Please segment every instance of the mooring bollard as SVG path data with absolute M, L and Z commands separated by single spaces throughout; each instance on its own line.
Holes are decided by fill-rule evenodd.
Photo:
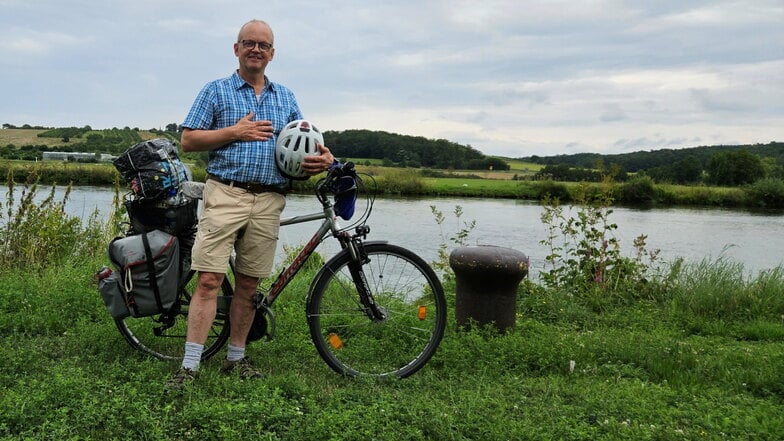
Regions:
M 516 250 L 497 246 L 483 245 L 456 248 L 450 255 L 449 262 L 455 274 L 456 282 L 456 320 L 459 327 L 470 328 L 472 321 L 480 326 L 491 324 L 501 331 L 513 327 L 515 322 L 517 288 L 521 280 L 527 275 L 529 259 L 525 254 Z

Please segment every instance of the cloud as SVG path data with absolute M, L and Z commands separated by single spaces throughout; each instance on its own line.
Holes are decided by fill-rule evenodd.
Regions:
M 684 137 L 666 138 L 659 134 L 655 134 L 652 138 L 644 137 L 633 139 L 618 139 L 613 145 L 619 148 L 623 152 L 652 149 L 658 149 L 679 147 L 683 147 L 689 142 L 699 142 L 699 138 L 688 139 Z
M 17 58 L 44 55 L 59 51 L 65 50 L 82 45 L 89 44 L 91 39 L 78 36 L 66 33 L 56 32 L 43 32 L 32 29 L 16 28 L 9 28 L 4 31 L 0 32 L 0 53 L 7 52 L 7 55 Z
M 611 122 L 622 121 L 627 119 L 627 114 L 621 109 L 620 104 L 612 103 L 605 106 L 604 112 L 598 117 L 601 122 Z
M 273 26 L 277 55 L 266 73 L 294 90 L 305 114 L 325 130 L 364 128 L 467 143 L 486 153 L 513 156 L 584 151 L 608 152 L 664 146 L 688 147 L 690 143 L 766 142 L 784 139 L 784 7 L 779 0 L 702 0 L 686 2 L 576 2 L 540 0 L 432 1 L 399 0 L 393 3 L 375 0 L 316 3 L 301 0 L 267 1 L 263 10 L 249 10 L 242 1 L 177 0 L 118 3 L 0 0 L 0 82 L 3 86 L 0 121 L 16 124 L 160 127 L 183 118 L 197 91 L 209 80 L 230 74 L 237 66 L 231 47 L 240 25 L 257 14 Z

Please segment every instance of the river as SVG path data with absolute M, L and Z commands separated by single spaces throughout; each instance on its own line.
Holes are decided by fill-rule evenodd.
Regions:
M 543 208 L 534 202 L 498 199 L 450 198 L 379 198 L 375 202 L 369 224 L 372 228 L 368 239 L 385 240 L 411 249 L 430 262 L 436 259 L 438 246 L 446 241 L 450 250 L 456 245 L 447 239 L 452 236 L 468 222 L 475 221 L 476 225 L 468 237 L 467 244 L 498 245 L 516 249 L 530 256 L 532 277 L 546 269 L 544 258 L 549 252 L 540 242 L 548 233 L 540 218 Z M 780 213 L 759 213 L 722 209 L 674 208 L 637 209 L 616 207 L 608 219 L 619 226 L 613 233 L 620 242 L 624 256 L 633 256 L 633 239 L 642 234 L 647 235 L 647 250 L 660 250 L 660 259 L 666 263 L 680 257 L 690 261 L 724 258 L 741 263 L 749 274 L 784 265 L 784 216 Z M 107 187 L 74 187 L 66 205 L 66 212 L 70 215 L 85 218 L 97 209 L 102 216 L 107 216 L 112 205 L 113 191 Z M 279 248 L 303 244 L 317 227 L 315 223 L 281 227 Z M 284 216 L 309 213 L 320 209 L 315 199 L 307 195 L 289 195 Z M 432 204 L 447 218 L 439 228 L 430 209 Z M 336 246 L 329 241 L 323 245 L 321 250 L 325 257 L 336 251 Z M 3 205 L 3 217 L 6 213 L 7 187 L 0 186 L 0 201 Z M 464 211 L 459 223 L 453 212 L 457 205 Z M 43 187 L 39 192 L 39 201 L 47 193 L 50 187 Z M 62 195 L 62 188 L 56 188 L 57 195 Z M 20 198 L 18 188 L 15 197 Z

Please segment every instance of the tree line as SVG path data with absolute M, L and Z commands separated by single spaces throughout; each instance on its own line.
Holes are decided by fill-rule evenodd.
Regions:
M 382 161 L 383 165 L 401 167 L 482 170 L 507 170 L 511 167 L 502 159 L 486 156 L 472 147 L 459 144 L 442 139 L 435 140 L 412 136 L 394 134 L 381 131 L 359 130 L 347 130 L 345 131 L 327 131 L 323 133 L 325 141 L 336 157 L 347 158 L 378 159 Z M 44 131 L 36 136 L 43 138 L 56 138 L 67 144 L 59 146 L 34 145 L 16 146 L 12 145 L 0 146 L 0 157 L 8 159 L 25 159 L 30 160 L 41 159 L 44 151 L 83 152 L 118 154 L 141 140 L 138 128 L 132 129 L 128 127 L 121 129 L 92 130 L 91 126 L 79 127 L 53 128 L 34 127 L 26 125 L 20 128 L 36 128 Z M 179 141 L 182 127 L 174 123 L 166 125 L 166 131 L 151 130 L 149 131 Z M 200 162 L 206 162 L 207 155 L 186 154 L 185 157 Z M 4 124 L 3 128 L 18 128 L 9 124 Z
M 675 150 L 667 149 L 608 155 L 589 153 L 543 157 L 537 156 L 524 157 L 520 160 L 547 165 L 537 174 L 538 179 L 548 177 L 556 180 L 575 181 L 595 181 L 600 179 L 602 164 L 611 164 L 618 172 L 619 180 L 625 180 L 629 173 L 648 176 L 658 182 L 688 185 L 701 183 L 714 185 L 735 186 L 749 184 L 764 178 L 784 179 L 784 143 L 772 142 L 768 144 L 698 147 Z
M 768 144 L 729 146 L 708 146 L 679 149 L 665 149 L 619 154 L 585 153 L 542 157 L 535 155 L 518 159 L 528 162 L 544 164 L 544 168 L 535 175 L 535 179 L 550 179 L 558 181 L 599 181 L 609 171 L 617 181 L 626 181 L 631 174 L 647 176 L 658 182 L 689 185 L 702 183 L 714 185 L 736 186 L 752 183 L 762 178 L 784 179 L 784 143 L 772 142 Z M 510 166 L 504 159 L 487 156 L 469 145 L 463 145 L 446 140 L 396 134 L 383 131 L 360 130 L 324 131 L 325 142 L 337 158 L 378 160 L 386 166 L 455 170 L 509 170 Z M 54 128 L 26 125 L 19 127 L 3 123 L 3 129 L 21 128 L 42 130 L 37 137 L 60 139 L 64 144 L 56 146 L 30 144 L 19 146 L 12 145 L 0 146 L 0 158 L 11 159 L 40 160 L 44 151 L 77 152 L 119 154 L 142 140 L 138 128 L 93 130 L 90 126 Z M 165 130 L 149 129 L 155 135 L 178 141 L 183 127 L 171 122 Z M 201 165 L 207 164 L 207 153 L 186 153 L 184 157 Z
M 336 157 L 379 159 L 383 161 L 384 165 L 404 167 L 444 169 L 492 170 L 510 170 L 509 164 L 502 159 L 486 156 L 469 145 L 462 145 L 443 139 L 432 140 L 423 137 L 395 134 L 382 131 L 358 130 L 347 130 L 343 131 L 324 131 L 325 143 Z

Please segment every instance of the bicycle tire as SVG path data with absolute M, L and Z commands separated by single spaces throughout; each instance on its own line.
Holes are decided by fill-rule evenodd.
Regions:
M 178 301 L 171 312 L 148 317 L 116 319 L 115 323 L 120 333 L 131 347 L 161 360 L 179 360 L 183 359 L 187 327 L 188 305 L 197 279 L 192 273 L 187 283 L 180 288 Z M 202 360 L 206 360 L 215 354 L 225 345 L 228 340 L 230 332 L 228 313 L 219 310 L 211 327 L 202 355 Z M 229 296 L 233 295 L 233 288 L 227 276 L 221 286 L 218 296 Z M 160 328 L 167 322 L 171 325 L 161 330 L 160 334 L 156 334 L 155 329 Z
M 434 271 L 423 259 L 405 248 L 385 243 L 364 243 L 364 249 L 368 258 L 361 266 L 376 303 L 384 309 L 387 317 L 380 321 L 371 320 L 364 311 L 359 299 L 359 294 L 349 270 L 351 259 L 348 251 L 343 251 L 328 262 L 314 280 L 307 304 L 307 316 L 312 340 L 322 358 L 336 372 L 349 376 L 393 377 L 406 378 L 421 369 L 434 354 L 444 334 L 447 310 L 443 289 Z

